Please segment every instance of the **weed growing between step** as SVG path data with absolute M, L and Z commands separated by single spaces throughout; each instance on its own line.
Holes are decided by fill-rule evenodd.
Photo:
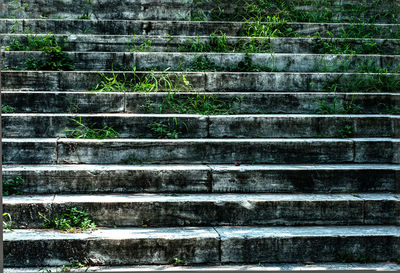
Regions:
M 367 42 L 363 42 L 362 44 L 358 45 L 355 44 L 350 41 L 342 40 L 335 40 L 332 38 L 328 40 L 322 38 L 317 36 L 313 44 L 312 48 L 312 52 L 318 54 L 380 54 L 384 53 L 383 47 L 372 40 Z
M 2 110 L 1 108 L 2 113 L 13 113 L 15 112 L 15 108 L 11 106 L 7 105 L 2 105 Z
M 90 266 L 86 266 L 82 263 L 78 262 L 70 262 L 66 265 L 63 265 L 59 267 L 55 267 L 55 271 L 53 271 L 50 269 L 44 267 L 39 270 L 41 272 L 49 273 L 58 272 L 73 272 L 72 270 L 82 269 L 85 267 L 87 268 L 83 271 L 78 271 L 81 272 L 88 272 Z
M 227 67 L 223 67 L 216 64 L 208 59 L 208 57 L 204 55 L 196 56 L 193 61 L 188 70 L 193 71 L 217 71 L 240 72 L 280 72 L 280 70 L 273 66 L 273 67 L 265 65 L 262 66 L 253 64 L 252 58 L 247 52 L 243 60 L 239 62 L 235 65 Z
M 159 74 L 155 74 L 154 70 L 149 72 L 151 73 L 141 76 L 137 75 L 136 71 L 136 67 L 133 67 L 133 75 L 129 75 L 130 79 L 124 73 L 122 76 L 118 75 L 113 72 L 111 77 L 109 77 L 104 74 L 100 74 L 103 79 L 90 91 L 99 92 L 151 92 L 166 91 L 171 92 L 186 91 L 192 88 L 189 82 L 186 78 L 185 74 L 181 75 L 175 74 L 171 74 L 174 76 L 172 77 L 167 73 L 168 69 Z
M 5 228 L 10 231 L 13 231 L 12 227 L 11 229 L 12 223 L 12 219 L 10 214 L 8 213 L 4 213 L 2 214 L 3 220 L 3 229 Z M 7 220 L 4 219 L 7 218 Z
M 72 120 L 78 126 L 75 128 L 70 130 L 66 130 L 66 136 L 71 138 L 82 139 L 113 139 L 118 137 L 119 133 L 115 131 L 112 127 L 106 126 L 100 129 L 96 128 L 94 128 L 95 124 L 87 125 L 85 125 L 82 121 L 81 117 L 79 117 L 79 120 L 71 118 L 70 120 Z
M 255 53 L 268 53 L 272 52 L 271 45 L 269 39 L 256 39 L 258 38 L 242 39 L 237 42 L 238 43 L 233 44 L 228 41 L 226 34 L 220 32 L 220 36 L 214 33 L 209 36 L 209 39 L 206 41 L 201 41 L 199 35 L 196 39 L 188 38 L 186 42 L 178 47 L 178 51 L 183 52 L 214 52 L 225 53 L 232 52 Z
M 32 58 L 28 58 L 25 63 L 25 67 L 22 69 L 33 70 L 39 70 L 62 71 L 69 71 L 74 70 L 74 63 L 70 58 L 63 50 L 63 46 L 59 44 L 55 36 L 49 33 L 44 38 L 39 38 L 35 35 L 27 35 L 22 41 L 15 39 L 12 40 L 10 46 L 4 48 L 7 50 L 14 51 L 42 51 L 42 58 L 38 59 Z
M 366 74 L 356 75 L 351 79 L 346 80 L 342 81 L 343 74 L 338 75 L 332 80 L 325 82 L 323 86 L 322 90 L 328 92 L 400 92 L 400 79 L 396 75 L 385 73 L 375 73 L 373 74 Z
M 151 112 L 156 111 L 160 113 L 192 114 L 211 115 L 230 115 L 235 114 L 235 110 L 238 108 L 238 104 L 244 99 L 240 98 L 234 98 L 228 101 L 222 100 L 214 96 L 209 96 L 202 94 L 197 93 L 193 96 L 183 98 L 181 97 L 176 97 L 176 93 L 169 93 L 163 101 L 160 107 L 157 109 L 147 107 Z M 147 105 L 153 103 L 148 100 Z
M 378 105 L 379 113 L 383 114 L 394 115 L 400 115 L 400 107 L 396 105 L 390 105 L 383 103 L 379 103 Z
M 185 264 L 185 261 L 180 259 L 176 257 L 174 257 L 172 263 L 173 266 L 181 266 Z
M 96 227 L 95 223 L 92 221 L 88 215 L 88 213 L 82 210 L 79 210 L 75 207 L 70 209 L 66 209 L 64 213 L 60 216 L 58 216 L 53 219 L 49 219 L 41 213 L 39 211 L 39 215 L 44 221 L 44 227 L 49 228 L 56 229 L 68 232 L 80 232 L 94 230 Z
M 318 99 L 319 107 L 315 112 L 315 114 L 359 114 L 363 112 L 363 110 L 362 106 L 353 102 L 354 98 L 354 95 L 350 101 L 344 101 L 339 102 L 338 98 L 334 96 L 332 100 L 330 100 L 327 94 L 327 96 L 326 95 L 324 99 Z
M 198 2 L 199 10 L 193 12 L 190 20 L 197 21 L 209 20 L 224 21 L 245 21 L 251 18 L 258 18 L 262 21 L 267 21 L 268 17 L 277 16 L 283 20 L 291 22 L 336 22 L 347 21 L 361 23 L 373 23 L 383 21 L 390 23 L 397 23 L 400 12 L 400 6 L 397 2 L 392 2 L 391 6 L 382 7 L 382 1 L 369 1 L 367 6 L 361 1 L 356 1 L 349 7 L 331 0 L 309 0 L 303 1 L 281 0 L 237 0 L 229 3 L 229 8 L 225 10 L 226 7 L 220 3 L 214 8 L 207 7 L 208 12 L 205 12 L 200 8 L 210 1 L 204 0 Z M 311 7 L 308 9 L 302 9 L 297 6 L 306 6 Z M 336 16 L 341 13 L 347 15 L 346 17 L 340 16 Z M 373 10 L 374 16 L 368 14 Z M 230 11 L 234 6 L 234 12 Z
M 147 52 L 151 51 L 151 42 L 152 41 L 148 40 L 144 42 L 139 44 L 135 43 L 135 35 L 133 35 L 131 42 L 128 43 L 127 48 L 128 46 L 128 51 L 133 52 L 143 52 L 147 51 Z
M 184 123 L 183 122 L 181 126 L 178 126 L 178 122 L 176 118 L 172 118 L 174 119 L 172 121 L 168 123 L 164 122 L 152 122 L 154 123 L 148 125 L 147 127 L 151 132 L 154 138 L 155 137 L 161 139 L 178 139 L 179 135 L 183 133 L 180 129 L 182 129 L 179 127 L 182 127 L 185 132 L 189 131 L 188 130 L 188 126 Z
M 17 178 L 13 178 L 7 179 L 8 180 L 2 182 L 2 188 L 3 196 L 16 195 L 18 195 L 22 194 L 21 187 L 23 186 L 25 182 L 21 175 L 16 177 Z
M 354 134 L 354 130 L 352 126 L 350 125 L 345 125 L 344 127 L 338 130 L 337 135 L 338 138 L 348 138 L 353 136 Z

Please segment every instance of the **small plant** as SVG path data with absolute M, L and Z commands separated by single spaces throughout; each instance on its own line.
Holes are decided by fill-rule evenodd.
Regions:
M 5 228 L 11 231 L 13 231 L 12 227 L 11 229 L 12 222 L 11 215 L 8 213 L 4 213 L 2 214 L 3 220 L 3 229 Z M 8 219 L 8 221 L 3 219 L 7 217 Z
M 2 113 L 13 113 L 15 112 L 15 108 L 11 106 L 7 105 L 2 105 Z
M 353 136 L 354 132 L 352 126 L 350 125 L 346 125 L 341 129 L 339 130 L 337 136 L 340 138 L 348 138 L 352 136 Z
M 105 126 L 101 129 L 99 129 L 93 128 L 95 124 L 93 124 L 89 126 L 82 123 L 82 120 L 80 116 L 78 120 L 72 118 L 70 119 L 78 125 L 75 129 L 65 131 L 68 138 L 69 137 L 79 139 L 113 139 L 117 137 L 118 137 L 119 133 L 117 132 L 112 128 L 108 126 Z
M 395 115 L 400 115 L 400 110 L 399 106 L 395 105 L 388 105 L 384 103 L 379 103 L 378 106 L 378 108 L 382 110 L 378 111 L 382 114 Z
M 146 41 L 141 44 L 137 45 L 134 40 L 135 40 L 135 35 L 133 35 L 132 40 L 129 44 L 128 42 L 128 47 L 129 51 L 134 52 L 139 52 L 150 51 L 151 49 L 151 41 L 149 40 Z
M 362 113 L 363 111 L 362 106 L 358 105 L 353 102 L 354 98 L 354 95 L 350 101 L 343 101 L 340 103 L 337 97 L 334 97 L 331 102 L 329 101 L 327 96 L 322 100 L 320 99 L 318 100 L 319 104 L 319 109 L 317 109 L 315 113 L 318 114 L 355 114 Z
M 3 196 L 7 196 L 15 194 L 16 195 L 22 194 L 22 192 L 20 189 L 21 186 L 23 186 L 25 181 L 24 180 L 22 177 L 23 176 L 18 176 L 14 179 L 8 179 L 2 183 L 3 185 Z
M 66 53 L 62 51 L 61 47 L 58 46 L 54 47 L 46 47 L 43 52 L 44 56 L 44 60 L 40 59 L 28 58 L 25 64 L 27 70 L 39 70 L 62 71 L 69 71 L 74 70 L 74 66 L 73 62 L 70 58 Z
M 72 272 L 73 269 L 76 269 L 86 267 L 85 265 L 79 262 L 70 262 L 66 265 L 62 265 L 61 267 L 56 267 L 54 272 L 67 272 Z M 42 272 L 51 273 L 53 272 L 51 269 L 45 268 L 40 268 L 41 273 Z M 88 265 L 87 268 L 83 271 L 79 271 L 82 272 L 88 272 L 88 271 L 90 267 Z
M 75 207 L 70 209 L 66 209 L 66 212 L 61 215 L 61 216 L 54 219 L 49 219 L 41 213 L 39 211 L 39 215 L 44 221 L 44 227 L 51 228 L 61 230 L 68 232 L 80 232 L 88 230 L 92 230 L 96 228 L 96 226 L 92 220 L 89 217 L 87 212 L 79 210 Z
M 176 73 L 172 79 L 167 72 L 170 68 L 166 69 L 157 75 L 152 71 L 149 73 L 142 76 L 138 76 L 136 72 L 136 67 L 133 67 L 133 75 L 129 81 L 126 77 L 124 73 L 123 77 L 124 77 L 123 81 L 118 79 L 118 75 L 113 72 L 112 77 L 108 77 L 103 74 L 99 74 L 104 78 L 90 91 L 101 92 L 146 92 L 169 91 L 173 91 L 175 92 L 183 90 L 187 90 L 191 88 L 190 82 L 186 79 L 186 74 L 178 75 Z
M 178 130 L 178 123 L 176 118 L 174 118 L 172 122 L 168 124 L 167 124 L 163 122 L 152 122 L 154 123 L 150 124 L 147 126 L 151 131 L 153 136 L 157 138 L 163 139 L 164 138 L 174 139 L 178 139 L 179 135 Z M 185 123 L 184 122 L 183 124 L 187 131 L 187 127 Z
M 210 96 L 203 94 L 196 93 L 195 96 L 184 98 L 186 99 L 177 98 L 174 93 L 169 93 L 163 101 L 159 109 L 159 113 L 167 113 L 190 114 L 215 115 L 225 115 L 234 114 L 236 105 L 242 101 L 240 97 L 230 99 L 229 101 L 222 100 L 214 96 Z
M 185 261 L 180 259 L 176 257 L 174 258 L 173 259 L 172 265 L 174 266 L 178 266 L 186 264 L 185 263 Z

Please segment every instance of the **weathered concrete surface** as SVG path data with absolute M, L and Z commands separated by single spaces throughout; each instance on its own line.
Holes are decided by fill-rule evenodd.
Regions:
M 269 72 L 172 72 L 168 73 L 158 72 L 154 72 L 155 77 L 160 77 L 168 74 L 172 83 L 180 83 L 173 91 L 192 91 L 223 92 L 286 92 L 311 92 L 326 91 L 326 83 L 331 82 L 344 85 L 348 84 L 352 81 L 361 79 L 366 80 L 377 74 L 343 73 L 321 73 Z M 2 74 L 2 82 L 5 90 L 41 91 L 45 90 L 52 91 L 74 91 L 93 90 L 102 79 L 101 73 L 92 71 L 65 71 L 61 72 L 51 71 L 42 72 L 30 71 L 4 71 Z M 136 77 L 144 77 L 149 76 L 151 72 L 114 72 L 120 82 L 126 80 L 128 82 Z M 400 78 L 399 74 L 393 73 L 386 74 L 396 80 Z M 182 79 L 183 75 L 190 84 L 185 86 Z M 113 74 L 105 71 L 104 75 L 112 78 Z M 351 92 L 363 92 L 366 90 L 351 90 Z M 395 88 L 391 92 L 396 92 L 400 91 Z M 21 77 L 25 78 L 25 81 L 19 81 Z
M 133 33 L 143 35 L 164 35 L 168 34 L 174 36 L 184 35 L 185 36 L 194 36 L 198 35 L 203 36 L 222 32 L 229 36 L 240 36 L 245 34 L 243 30 L 247 25 L 243 22 L 205 21 L 168 21 L 146 20 L 108 20 L 104 19 L 100 20 L 56 19 L 0 19 L 0 33 L 8 33 L 13 27 L 17 33 L 23 33 L 27 32 L 36 33 L 41 33 L 68 34 L 72 33 L 114 35 L 129 35 Z M 297 35 L 309 35 L 314 36 L 317 32 L 322 37 L 329 37 L 328 32 L 339 38 L 350 29 L 353 29 L 353 25 L 357 26 L 357 24 L 345 23 L 316 23 L 290 22 L 285 25 Z M 365 24 L 361 27 L 369 27 L 375 30 L 374 34 L 371 38 L 386 38 L 388 33 L 398 33 L 400 29 L 399 25 L 389 24 Z M 263 23 L 268 27 L 269 23 Z
M 72 234 L 53 231 L 27 230 L 19 230 L 4 233 L 5 266 L 27 266 L 60 265 L 67 264 L 72 253 L 74 259 L 83 261 L 89 265 L 107 265 L 111 263 L 115 265 L 132 264 L 170 264 L 173 257 L 180 257 L 190 264 L 209 262 L 259 263 L 296 262 L 337 260 L 339 255 L 351 254 L 357 257 L 373 258 L 377 261 L 385 261 L 395 259 L 398 252 L 399 228 L 394 226 L 363 226 L 343 227 L 339 226 L 327 227 L 317 226 L 315 227 L 233 227 L 201 228 L 180 228 L 156 229 L 150 228 L 100 229 L 91 233 Z M 16 255 L 20 255 L 25 259 L 16 259 Z M 59 251 L 51 252 L 52 248 Z M 217 255 L 220 250 L 221 256 Z
M 86 193 L 117 192 L 121 193 L 132 192 L 193 192 L 207 192 L 210 190 L 211 176 L 209 167 L 202 165 L 162 165 L 132 166 L 110 165 L 46 165 L 34 166 L 3 166 L 3 181 L 14 178 L 20 174 L 24 180 L 24 186 L 20 189 L 25 193 Z M 389 187 L 390 174 L 389 174 L 387 185 Z
M 216 229 L 221 237 L 222 244 L 221 262 L 244 262 L 248 263 L 269 262 L 278 262 L 318 261 L 320 262 L 338 260 L 338 257 L 351 253 L 354 257 L 367 257 L 372 258 L 377 261 L 384 261 L 395 258 L 398 253 L 399 246 L 398 242 L 400 231 L 398 227 L 390 226 L 357 226 L 351 227 L 338 226 L 334 227 L 265 227 L 261 228 L 251 227 L 247 228 L 225 227 L 217 227 Z
M 180 226 L 261 225 L 284 225 L 288 226 L 309 225 L 356 225 L 371 224 L 396 225 L 400 223 L 400 195 L 390 194 L 257 194 L 197 194 L 129 194 L 112 195 L 108 194 L 84 195 L 26 196 L 18 196 L 4 197 L 3 202 L 4 210 L 12 215 L 14 228 L 43 228 L 43 220 L 38 216 L 39 212 L 52 219 L 63 214 L 67 208 L 76 207 L 80 210 L 84 209 L 98 226 L 104 226 L 108 227 L 139 226 L 144 225 L 156 227 Z
M 314 165 L 290 165 L 274 165 L 250 166 L 246 165 L 234 166 L 225 166 L 211 165 L 212 171 L 212 190 L 215 192 L 313 192 L 350 192 L 387 191 L 399 192 L 400 188 L 396 189 L 398 182 L 397 174 L 400 170 L 400 168 L 388 164 L 387 167 L 397 169 L 392 171 L 387 169 L 382 165 Z
M 233 115 L 225 116 L 184 115 L 152 114 L 141 115 L 135 114 L 36 114 L 4 114 L 2 119 L 3 137 L 69 137 L 68 131 L 78 127 L 76 120 L 91 128 L 101 129 L 107 126 L 111 127 L 119 133 L 118 138 L 162 138 L 148 127 L 155 123 L 165 125 L 167 131 L 177 131 L 179 138 L 281 138 L 300 137 L 315 138 L 338 137 L 345 126 L 350 126 L 352 133 L 342 137 L 395 137 L 400 136 L 400 117 L 376 115 Z
M 173 140 L 151 139 L 114 139 L 98 140 L 76 139 L 58 139 L 56 144 L 56 139 L 14 139 L 4 138 L 3 143 L 3 164 L 52 164 L 56 158 L 57 164 L 74 163 L 103 164 L 174 163 L 227 163 L 231 164 L 237 162 L 257 164 L 268 163 L 293 163 L 297 164 L 310 163 L 399 163 L 399 147 L 400 141 L 396 139 L 384 138 L 322 139 L 212 139 L 181 139 Z
M 68 264 L 71 258 L 90 265 L 165 264 L 171 264 L 176 256 L 192 264 L 218 262 L 218 250 L 219 246 L 218 235 L 213 228 L 199 228 L 181 227 L 179 228 L 165 228 L 161 229 L 145 228 L 132 228 L 100 229 L 92 232 L 76 233 L 62 233 L 58 231 L 44 230 L 19 230 L 4 233 L 4 266 L 41 266 L 48 265 L 52 266 Z
M 276 93 L 249 93 L 243 92 L 237 94 L 219 92 L 199 93 L 199 95 L 204 96 L 209 100 L 213 99 L 230 105 L 233 112 L 239 114 L 312 114 L 324 109 L 320 106 L 324 103 L 333 108 L 335 99 L 337 111 L 341 114 L 343 104 L 352 103 L 361 107 L 361 113 L 370 114 L 388 114 L 386 106 L 390 108 L 400 105 L 400 94 L 392 93 L 338 93 L 334 94 L 320 93 L 290 93 L 286 92 Z M 22 91 L 2 91 L 2 104 L 14 107 L 16 113 L 30 112 L 35 113 L 111 113 L 115 112 L 140 113 L 157 112 L 168 94 L 162 93 L 120 93 L 108 92 L 104 93 L 84 92 Z M 184 102 L 185 100 L 198 96 L 192 92 L 181 92 L 174 94 L 174 99 Z M 125 100 L 127 105 L 124 110 Z
M 56 139 L 36 139 L 32 138 L 24 139 L 2 138 L 2 163 L 5 164 L 52 164 L 56 162 Z
M 400 192 L 397 178 L 400 171 L 400 167 L 395 165 L 378 165 L 374 164 L 352 165 L 243 165 L 238 166 L 228 165 L 147 165 L 142 166 L 98 165 L 28 165 L 21 166 L 3 165 L 3 181 L 22 175 L 25 184 L 19 189 L 26 194 L 57 193 L 110 193 L 145 192 L 158 193 L 162 192 L 181 193 L 212 192 L 219 193 L 252 192 L 284 192 L 288 193 L 299 192 L 315 193 L 380 192 Z
M 361 55 L 307 54 L 273 53 L 257 53 L 253 54 L 235 53 L 197 53 L 155 52 L 66 52 L 74 64 L 75 70 L 120 70 L 118 69 L 130 70 L 134 66 L 138 70 L 163 70 L 168 69 L 172 71 L 193 70 L 202 70 L 194 66 L 196 61 L 205 59 L 219 67 L 217 70 L 227 70 L 233 67 L 237 66 L 246 61 L 245 58 L 250 57 L 252 65 L 257 66 L 266 70 L 290 72 L 359 72 L 360 68 L 367 63 L 373 64 L 376 69 L 386 70 L 389 72 L 398 72 L 399 68 L 396 66 L 400 61 L 400 57 L 396 55 Z M 45 60 L 41 52 L 29 51 L 3 51 L 3 66 L 10 69 L 17 67 L 24 68 L 26 60 L 30 58 Z
M 147 51 L 174 52 L 179 51 L 179 47 L 187 43 L 189 39 L 196 42 L 205 43 L 209 42 L 210 36 L 181 36 L 153 35 L 155 36 L 141 35 L 135 35 L 133 40 L 133 35 L 103 35 L 73 34 L 69 35 L 63 34 L 57 34 L 56 37 L 60 44 L 65 44 L 64 51 L 95 52 L 117 52 L 135 50 L 130 47 L 134 45 L 139 47 L 150 42 L 151 46 Z M 228 45 L 237 45 L 248 42 L 254 39 L 265 45 L 265 53 L 294 53 L 292 54 L 318 53 L 322 48 L 316 46 L 317 38 L 303 38 L 281 37 L 276 38 L 262 37 L 236 37 L 228 36 L 226 39 Z M 322 42 L 344 44 L 350 44 L 356 50 L 362 50 L 363 46 L 367 43 L 375 44 L 379 51 L 388 55 L 396 55 L 399 53 L 400 39 L 394 39 L 353 38 L 320 38 Z M 22 40 L 26 39 L 26 34 L 0 34 L 0 43 L 5 46 L 11 45 L 12 39 Z M 37 37 L 41 38 L 46 35 L 38 33 Z M 380 53 L 374 50 L 369 53 L 374 54 Z M 323 53 L 330 53 L 328 50 Z
M 82 269 L 71 269 L 71 272 L 80 272 L 86 270 L 86 272 L 161 272 L 171 272 L 186 272 L 190 271 L 211 272 L 219 271 L 224 272 L 240 271 L 255 272 L 286 271 L 322 271 L 329 270 L 333 271 L 337 270 L 344 271 L 399 271 L 400 267 L 397 263 L 372 263 L 368 264 L 358 263 L 315 263 L 311 264 L 291 263 L 262 263 L 255 265 L 256 264 L 222 265 L 198 265 L 174 266 L 170 265 L 136 266 L 90 266 L 89 268 L 85 267 Z M 4 273 L 28 273 L 40 271 L 40 268 L 4 268 Z M 59 269 L 56 267 L 45 267 L 54 272 Z
M 167 125 L 166 131 L 176 131 L 180 138 L 203 138 L 207 137 L 208 116 L 194 115 L 164 115 L 158 114 L 148 115 L 126 114 L 43 114 L 4 114 L 2 119 L 3 123 L 3 137 L 69 137 L 69 132 L 67 131 L 76 129 L 79 125 L 76 121 L 94 129 L 102 129 L 106 126 L 111 127 L 118 133 L 120 138 L 159 138 L 160 136 L 149 128 L 154 123 Z
M 59 139 L 58 144 L 58 164 L 69 162 L 82 163 L 110 164 L 121 163 L 128 160 L 139 162 L 166 163 L 184 163 L 188 162 L 197 163 L 233 163 L 237 161 L 244 163 L 347 163 L 355 162 L 360 163 L 398 163 L 399 140 L 389 138 L 361 139 L 353 139 L 220 139 L 195 139 L 161 140 L 139 140 L 127 139 L 103 140 L 99 141 L 85 140 Z M 379 154 L 375 153 L 379 149 Z

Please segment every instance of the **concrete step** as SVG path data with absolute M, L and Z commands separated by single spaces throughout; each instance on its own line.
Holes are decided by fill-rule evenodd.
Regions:
M 223 115 L 217 116 L 195 115 L 163 114 L 38 114 L 2 114 L 2 136 L 6 138 L 25 138 L 76 137 L 82 138 L 88 128 L 95 129 L 102 129 L 108 126 L 117 132 L 119 138 L 167 138 L 165 132 L 176 132 L 176 138 L 301 138 L 370 137 L 400 137 L 400 116 L 378 115 L 241 115 Z M 163 127 L 165 134 L 155 132 L 154 126 Z M 71 136 L 71 130 L 79 130 L 77 135 Z
M 75 70 L 81 70 L 85 71 L 90 70 L 123 70 L 132 71 L 133 67 L 139 70 L 163 70 L 168 69 L 171 71 L 236 71 L 262 71 L 269 72 L 273 71 L 292 72 L 400 72 L 400 55 L 372 55 L 300 54 L 276 53 L 277 54 L 258 53 L 254 54 L 234 53 L 204 53 L 140 52 L 113 52 L 109 53 L 103 52 L 66 52 L 74 64 Z M 30 58 L 38 60 L 46 61 L 46 57 L 40 52 L 35 52 L 5 51 L 3 54 L 3 64 L 6 69 L 15 69 L 17 68 L 26 69 L 26 61 Z
M 7 196 L 3 197 L 3 210 L 12 216 L 12 225 L 16 228 L 44 228 L 44 220 L 40 217 L 39 212 L 49 219 L 54 219 L 61 216 L 66 209 L 74 207 L 86 211 L 92 220 L 99 226 L 105 227 L 148 226 L 156 227 L 181 226 L 261 225 L 362 225 L 400 225 L 400 194 L 314 194 L 218 194 L 214 194 L 107 194 L 85 195 L 49 195 Z
M 214 40 L 211 42 L 210 36 L 180 36 L 158 35 L 121 35 L 57 34 L 55 36 L 59 44 L 63 45 L 64 51 L 70 51 L 89 52 L 93 51 L 106 52 L 117 52 L 138 51 L 173 52 L 180 51 L 185 52 L 198 51 L 219 52 L 280 53 L 303 53 L 326 54 L 338 52 L 356 53 L 361 54 L 376 54 L 399 55 L 400 39 L 353 38 L 306 38 L 280 37 L 276 38 L 264 37 L 237 37 L 229 36 L 225 38 L 217 35 L 215 39 L 219 38 L 225 47 L 217 47 Z M 0 42 L 6 50 L 14 39 L 23 43 L 27 38 L 27 34 L 0 34 Z M 39 34 L 35 37 L 40 39 L 49 34 Z
M 400 73 L 330 73 L 298 72 L 145 72 L 117 71 L 113 72 L 75 71 L 4 71 L 1 75 L 3 90 L 8 91 L 16 90 L 21 91 L 39 91 L 43 90 L 54 91 L 82 91 L 93 90 L 102 81 L 106 82 L 104 76 L 116 81 L 125 86 L 129 93 L 130 89 L 130 82 L 137 84 L 143 89 L 141 83 L 146 83 L 149 89 L 141 92 L 150 92 L 155 90 L 176 92 L 181 91 L 228 92 L 324 92 L 396 92 L 400 91 Z M 19 80 L 24 77 L 24 81 Z M 163 76 L 164 80 L 160 80 Z
M 180 20 L 230 20 L 245 19 L 258 14 L 247 8 L 242 8 L 247 5 L 241 1 L 221 1 L 217 4 L 211 4 L 207 1 L 177 0 L 149 1 L 132 2 L 127 0 L 116 2 L 111 0 L 102 2 L 98 1 L 87 2 L 83 1 L 67 2 L 59 0 L 53 0 L 51 6 L 37 0 L 24 1 L 24 5 L 7 0 L 0 14 L 2 18 L 16 17 L 21 18 L 52 18 L 115 19 Z M 318 1 L 309 1 L 305 3 L 289 1 L 284 1 L 287 7 L 273 4 L 268 5 L 255 3 L 253 10 L 263 8 L 269 13 L 261 15 L 280 15 L 287 20 L 292 18 L 302 21 L 323 21 L 382 22 L 392 22 L 399 18 L 399 5 L 395 2 L 390 5 L 387 1 L 369 4 L 365 1 L 361 2 L 349 1 L 336 1 L 336 3 L 322 3 Z M 105 6 L 113 6 L 112 10 L 106 9 Z M 328 14 L 320 14 L 323 12 Z
M 213 33 L 224 33 L 228 36 L 245 36 L 251 23 L 241 22 L 207 21 L 160 21 L 138 20 L 98 20 L 94 19 L 90 20 L 64 19 L 0 19 L 0 33 L 9 33 L 11 29 L 16 33 L 29 33 L 80 34 L 109 35 L 132 35 L 130 34 L 151 35 L 194 36 L 198 35 L 203 36 L 211 35 Z M 321 37 L 333 37 L 360 38 L 394 38 L 399 37 L 400 27 L 398 24 L 365 24 L 343 23 L 317 23 L 289 22 L 283 25 L 285 30 L 292 29 L 286 33 L 292 36 L 313 36 L 318 33 Z M 264 22 L 263 24 L 267 26 L 274 26 L 273 24 Z
M 186 265 L 182 266 L 166 265 L 149 265 L 145 266 L 141 265 L 121 266 L 83 266 L 83 268 L 73 268 L 66 265 L 70 272 L 147 272 L 147 273 L 171 271 L 176 272 L 200 272 L 214 272 L 218 271 L 223 272 L 232 272 L 241 271 L 251 272 L 290 271 L 304 271 L 329 270 L 334 271 L 336 270 L 352 272 L 357 271 L 400 271 L 400 265 L 392 262 L 374 263 L 342 263 L 338 262 L 334 263 L 320 263 L 304 262 L 302 263 L 270 263 L 248 264 L 243 264 L 237 265 L 233 264 L 225 265 Z M 41 268 L 35 268 L 29 267 L 27 268 L 4 268 L 4 273 L 24 273 L 39 272 Z M 60 270 L 60 267 L 55 267 L 47 266 L 46 269 L 52 272 L 58 272 L 55 270 Z
M 236 162 L 256 164 L 285 164 L 292 163 L 296 164 L 309 163 L 317 164 L 356 163 L 399 163 L 400 140 L 393 138 L 361 138 L 339 139 L 222 139 L 177 139 L 173 140 L 161 139 L 110 139 L 102 140 L 80 139 L 32 138 L 25 139 L 3 138 L 3 164 L 80 164 L 124 164 L 133 165 L 143 163 L 161 164 L 214 163 L 225 163 L 232 164 Z
M 208 193 L 272 192 L 281 193 L 299 192 L 310 193 L 337 193 L 400 192 L 397 178 L 400 174 L 400 166 L 388 164 L 349 164 L 327 165 L 248 165 L 242 164 L 238 166 L 226 165 L 132 165 L 125 166 L 116 165 L 73 165 L 3 165 L 2 173 L 4 181 L 21 176 L 25 182 L 19 189 L 24 194 L 93 193 L 138 193 L 142 192 L 153 193 Z
M 346 113 L 371 114 L 400 114 L 400 94 L 392 93 L 316 93 L 294 93 L 290 92 L 274 93 L 250 93 L 242 92 L 238 94 L 219 92 L 200 93 L 196 94 L 192 92 L 180 92 L 174 94 L 173 98 L 177 101 L 182 102 L 189 100 L 195 100 L 199 96 L 200 100 L 210 101 L 230 107 L 219 107 L 220 110 L 229 110 L 233 114 L 284 114 L 319 113 L 342 114 Z M 14 108 L 14 113 L 119 113 L 123 112 L 130 113 L 159 113 L 161 107 L 169 95 L 162 93 L 123 93 L 107 92 L 103 93 L 87 92 L 23 91 L 3 91 L 1 99 L 3 105 L 8 105 Z M 174 112 L 163 107 L 162 113 Z
M 165 264 L 171 264 L 174 258 L 178 258 L 190 264 L 211 263 L 252 263 L 301 262 L 308 261 L 323 262 L 342 261 L 341 257 L 350 255 L 359 259 L 372 259 L 378 262 L 382 261 L 393 260 L 399 255 L 399 228 L 394 226 L 357 226 L 347 227 L 341 226 L 325 227 L 234 227 L 196 228 L 192 227 L 180 228 L 130 228 L 100 229 L 90 233 L 84 233 L 74 234 L 48 230 L 18 230 L 4 233 L 4 253 L 5 267 L 16 266 L 30 266 L 61 265 L 68 264 L 70 259 L 79 260 L 88 265 Z

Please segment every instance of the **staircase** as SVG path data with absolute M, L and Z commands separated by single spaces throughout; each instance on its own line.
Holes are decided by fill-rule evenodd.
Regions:
M 2 104 L 3 194 L 5 180 L 11 183 L 9 195 L 3 197 L 3 211 L 12 217 L 11 229 L 3 231 L 5 272 L 57 270 L 61 269 L 99 271 L 112 268 L 142 270 L 141 266 L 161 270 L 169 265 L 216 269 L 294 269 L 298 268 L 347 269 L 367 268 L 399 270 L 400 252 L 400 28 L 400 5 L 398 1 L 361 1 L 349 0 L 275 1 L 138 0 L 22 1 L 6 0 L 0 6 L 0 40 L 3 47 Z M 72 208 L 84 212 L 98 226 L 93 231 L 65 232 L 44 226 L 44 217 L 50 220 L 61 216 Z

